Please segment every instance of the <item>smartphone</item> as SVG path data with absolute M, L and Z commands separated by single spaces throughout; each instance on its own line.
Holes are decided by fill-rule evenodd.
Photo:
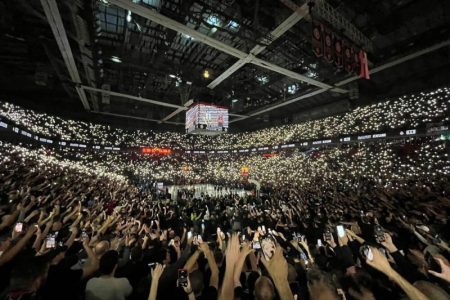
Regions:
M 360 252 L 361 256 L 365 259 L 373 260 L 373 253 L 370 247 L 366 245 L 365 245 L 360 248 Z
M 88 238 L 88 233 L 87 235 L 86 231 L 83 230 L 81 235 L 82 239 L 84 239 Z
M 156 264 L 156 262 L 151 262 L 153 263 L 148 263 L 148 266 L 151 267 L 155 266 Z
M 51 235 L 49 235 L 46 239 L 46 247 L 47 249 L 54 248 L 56 247 L 55 236 Z
M 187 238 L 190 239 L 192 238 L 193 234 L 190 230 L 187 234 Z
M 242 238 L 242 242 L 243 242 L 247 239 L 245 239 L 245 235 L 242 235 L 241 240 Z
M 202 231 L 206 230 L 205 229 L 205 225 L 203 222 L 201 225 Z
M 268 238 L 266 238 L 262 240 L 260 244 L 261 244 L 261 248 L 264 256 L 266 260 L 270 260 L 274 254 L 275 252 L 276 247 L 275 243 L 272 239 Z
M 201 235 L 197 235 L 197 239 L 198 243 L 202 243 L 203 242 L 202 237 Z
M 23 223 L 20 222 L 16 223 L 16 224 L 14 228 L 15 232 L 19 233 L 22 232 L 23 228 Z
M 330 229 L 328 228 L 326 228 L 324 233 L 324 237 L 325 241 L 331 241 L 332 239 L 332 234 Z
M 262 229 L 263 233 L 266 233 L 266 229 L 264 225 L 263 224 Z
M 425 257 L 426 263 L 427 261 L 428 269 L 434 271 L 438 273 L 441 273 L 442 271 L 440 264 L 436 260 L 429 252 L 426 252 Z
M 182 287 L 187 287 L 188 283 L 188 273 L 186 269 L 179 269 L 178 272 L 178 285 Z
M 385 241 L 384 232 L 383 228 L 379 225 L 375 225 L 374 230 L 374 234 L 375 240 L 379 243 L 381 243 Z
M 323 245 L 321 239 L 318 239 L 317 242 L 318 247 L 322 247 Z
M 302 251 L 301 250 L 300 255 L 301 259 L 305 261 L 309 260 L 308 259 L 307 255 Z
M 260 250 L 261 249 L 261 245 L 259 241 L 254 241 L 252 244 L 252 248 L 256 250 Z
M 343 225 L 338 225 L 337 227 L 336 225 L 337 231 L 337 233 L 340 238 L 344 237 L 345 235 L 345 230 Z

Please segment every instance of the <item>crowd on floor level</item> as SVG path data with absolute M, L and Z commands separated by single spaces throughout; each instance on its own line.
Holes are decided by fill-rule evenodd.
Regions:
M 0 185 L 0 299 L 88 299 L 283 299 L 440 299 L 450 299 L 450 257 L 448 216 L 450 204 L 448 149 L 444 141 L 435 141 L 429 138 L 419 138 L 400 143 L 392 142 L 369 143 L 355 147 L 331 147 L 305 153 L 287 152 L 271 158 L 264 158 L 251 155 L 222 157 L 218 156 L 149 158 L 62 150 L 39 148 L 37 150 L 1 142 Z M 148 176 L 193 176 L 184 180 L 194 182 L 201 179 L 230 184 L 239 180 L 239 168 L 243 164 L 250 165 L 250 173 L 271 191 L 260 198 L 229 195 L 193 197 L 185 194 L 175 200 L 161 199 L 152 193 L 143 193 L 127 179 L 126 172 L 148 169 Z
M 47 148 L 43 147 L 33 148 L 5 143 L 0 143 L 0 152 L 19 155 L 23 160 L 28 158 L 40 161 L 44 168 L 47 163 L 59 162 L 67 166 L 74 166 L 87 172 L 106 175 L 116 178 L 145 178 L 170 184 L 214 183 L 221 184 L 236 184 L 242 180 L 241 168 L 247 166 L 250 178 L 265 186 L 290 186 L 303 187 L 313 183 L 317 177 L 331 185 L 339 181 L 354 188 L 359 178 L 365 177 L 386 188 L 397 188 L 408 185 L 408 180 L 423 185 L 431 186 L 448 178 L 450 171 L 448 142 L 435 137 L 422 137 L 398 140 L 387 140 L 301 150 L 284 150 L 270 157 L 264 156 L 257 153 L 242 154 L 240 153 L 192 155 L 183 154 L 163 156 L 146 155 L 133 152 L 100 151 L 69 148 Z M 11 158 L 7 155 L 0 158 L 0 162 Z
M 104 125 L 72 120 L 67 120 L 31 110 L 6 102 L 0 102 L 0 117 L 39 135 L 54 139 L 109 146 L 113 145 L 130 147 L 143 146 L 214 150 L 257 147 L 277 145 L 306 140 L 328 138 L 370 132 L 378 132 L 400 128 L 408 129 L 431 123 L 449 123 L 450 88 L 444 87 L 430 91 L 407 95 L 392 99 L 387 99 L 374 104 L 358 107 L 349 112 L 338 115 L 300 123 L 269 128 L 252 132 L 247 132 L 214 136 L 189 135 L 176 132 L 158 132 L 142 130 L 127 130 Z

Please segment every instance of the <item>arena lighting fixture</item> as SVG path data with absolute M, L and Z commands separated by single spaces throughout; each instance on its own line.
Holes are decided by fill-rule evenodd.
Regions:
M 237 31 L 238 30 L 240 26 L 236 21 L 230 20 L 227 26 L 231 29 L 233 29 Z
M 293 94 L 295 94 L 298 90 L 298 85 L 296 83 L 289 85 L 287 88 L 287 92 L 292 95 Z
M 239 101 L 238 99 L 234 99 L 233 98 L 232 103 L 235 103 Z
M 256 77 L 257 81 L 263 85 L 267 83 L 268 83 L 269 80 L 267 76 L 263 75 L 258 76 Z
M 217 31 L 217 27 L 213 27 L 212 29 L 211 27 L 211 33 L 215 33 Z
M 210 76 L 208 69 L 207 71 L 206 69 L 203 73 L 203 77 L 205 78 L 209 78 Z
M 132 14 L 130 10 L 128 10 L 127 17 L 126 18 L 127 22 L 131 22 L 132 20 Z
M 121 63 L 122 61 L 119 57 L 115 56 L 111 56 L 111 61 L 115 62 L 116 63 Z
M 176 78 L 176 75 L 172 74 L 169 74 L 169 77 L 174 78 Z
M 216 15 L 213 14 L 207 17 L 209 18 L 206 19 L 206 23 L 208 23 L 210 25 L 215 26 L 217 26 L 215 27 L 220 26 L 221 22 L 219 17 Z
M 135 21 L 134 23 L 135 23 L 137 28 L 139 32 L 142 32 L 142 29 L 140 25 Z

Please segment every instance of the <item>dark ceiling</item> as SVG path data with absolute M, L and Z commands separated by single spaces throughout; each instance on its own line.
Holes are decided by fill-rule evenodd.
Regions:
M 314 86 L 248 62 L 213 89 L 207 86 L 239 59 L 185 34 L 174 31 L 104 0 L 61 0 L 56 2 L 77 68 L 83 85 L 182 106 L 189 99 L 220 104 L 230 107 L 230 112 L 239 115 L 251 115 L 258 111 L 318 89 Z M 44 11 L 43 4 L 54 0 L 0 0 L 0 101 L 8 101 L 38 110 L 73 118 L 111 123 L 120 126 L 146 127 L 154 129 L 183 130 L 184 118 L 183 112 L 173 116 L 168 123 L 151 122 L 142 120 L 162 120 L 176 109 L 118 96 L 103 97 L 100 93 L 86 91 L 89 111 L 83 107 Z M 286 69 L 330 85 L 334 85 L 350 76 L 314 56 L 311 44 L 311 20 L 309 16 L 299 21 L 277 39 L 270 40 L 270 32 L 293 14 L 292 5 L 302 6 L 305 1 L 268 0 L 130 0 L 191 28 L 236 49 L 248 53 L 257 45 L 266 47 L 257 57 Z M 373 68 L 450 39 L 450 1 L 430 0 L 387 0 L 379 1 L 326 0 L 332 7 L 371 41 L 373 48 L 367 51 L 369 60 Z M 352 91 L 351 95 L 328 91 L 254 116 L 231 124 L 231 131 L 248 130 L 336 113 L 386 97 L 433 87 L 448 83 L 448 70 L 450 66 L 450 47 L 446 46 L 373 75 L 370 80 L 360 79 L 341 87 Z M 311 17 L 330 22 L 322 15 L 316 14 L 314 6 Z M 209 79 L 203 76 L 206 69 L 209 73 Z M 131 118 L 118 117 L 125 114 Z

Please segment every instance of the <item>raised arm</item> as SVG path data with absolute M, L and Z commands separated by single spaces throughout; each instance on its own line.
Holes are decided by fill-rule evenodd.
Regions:
M 268 262 L 264 257 L 260 258 L 264 266 L 265 266 L 271 277 L 277 290 L 281 300 L 293 300 L 294 298 L 288 282 L 288 265 L 286 260 L 283 256 L 283 249 L 278 245 L 272 258 Z
M 23 250 L 28 242 L 34 234 L 36 232 L 37 228 L 37 227 L 33 225 L 29 227 L 29 228 L 25 234 L 15 245 L 0 256 L 0 267 L 2 266 L 13 259 L 18 253 Z
M 410 283 L 406 280 L 391 267 L 387 259 L 377 248 L 371 247 L 371 250 L 373 254 L 373 260 L 366 259 L 367 264 L 371 266 L 379 271 L 383 273 L 387 276 L 398 285 L 406 294 L 411 300 L 424 300 L 428 299 L 427 297 Z
M 213 287 L 217 290 L 218 290 L 219 282 L 219 270 L 213 254 L 209 247 L 206 243 L 201 243 L 200 246 L 201 251 L 204 253 L 206 259 L 207 259 L 209 267 L 211 271 L 210 283 L 209 285 Z
M 219 298 L 221 300 L 226 300 L 234 298 L 234 275 L 235 265 L 238 259 L 239 255 L 239 238 L 237 234 L 233 234 L 228 244 L 225 255 L 226 261 L 226 268 L 221 291 Z
M 157 264 L 155 268 L 151 270 L 152 278 L 152 280 L 148 300 L 156 300 L 157 296 L 158 285 L 160 277 L 164 270 L 165 266 L 161 265 L 162 264 Z

